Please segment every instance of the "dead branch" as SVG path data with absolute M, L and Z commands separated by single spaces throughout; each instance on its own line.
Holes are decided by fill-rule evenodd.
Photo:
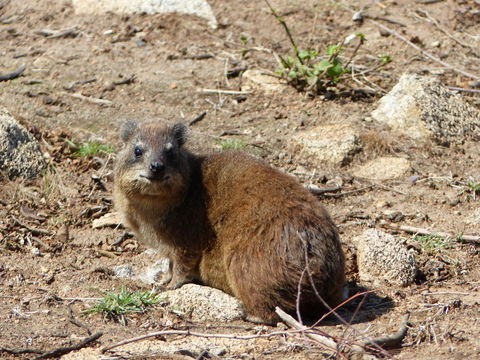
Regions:
M 336 351 L 339 345 L 336 341 L 331 338 L 318 334 L 311 332 L 311 328 L 305 326 L 296 321 L 293 317 L 286 313 L 278 307 L 276 307 L 275 310 L 276 313 L 280 318 L 283 321 L 289 326 L 296 329 L 301 331 L 303 333 L 308 337 L 322 345 L 332 351 Z
M 190 126 L 198 122 L 199 122 L 204 119 L 207 114 L 207 113 L 208 112 L 204 111 L 192 120 L 189 122 L 189 126 Z
M 235 95 L 248 95 L 253 93 L 249 91 L 235 91 L 231 90 L 215 89 L 207 89 L 201 88 L 203 89 L 197 89 L 197 92 L 208 94 L 216 94 Z
M 460 45 L 466 48 L 471 48 L 473 47 L 459 40 L 442 27 L 441 26 L 437 20 L 430 15 L 427 11 L 419 10 L 417 8 L 416 12 L 421 18 L 425 20 L 434 24 L 437 28 L 439 30 L 449 37 Z
M 260 338 L 267 338 L 277 336 L 287 336 L 297 334 L 303 331 L 298 331 L 294 330 L 288 331 L 281 331 L 273 332 L 265 334 L 249 335 L 242 335 L 220 334 L 199 333 L 188 330 L 162 330 L 164 331 L 159 331 L 118 342 L 112 345 L 105 347 L 100 350 L 103 353 L 112 349 L 131 343 L 136 342 L 155 337 L 162 337 L 166 335 L 178 335 L 199 337 L 208 338 L 220 338 L 238 340 L 248 340 Z
M 208 54 L 201 54 L 199 55 L 169 55 L 167 56 L 167 60 L 175 60 L 179 59 L 194 60 L 201 60 L 214 58 L 214 55 Z
M 322 195 L 326 193 L 335 193 L 342 190 L 342 187 L 338 186 L 337 187 L 325 188 L 321 188 L 315 185 L 309 185 L 305 187 L 309 190 L 309 191 L 315 195 Z
M 374 345 L 374 344 L 384 348 L 391 348 L 398 347 L 407 334 L 408 328 L 408 321 L 410 316 L 409 312 L 403 316 L 402 322 L 398 331 L 394 334 L 383 337 L 379 337 L 363 342 L 362 345 L 365 346 Z
M 3 347 L 0 347 L 0 352 L 4 352 L 12 354 L 23 354 L 30 353 L 39 354 L 43 354 L 43 351 L 32 349 L 11 349 Z
M 479 76 L 472 74 L 460 69 L 455 66 L 445 62 L 426 51 L 422 49 L 418 46 L 403 36 L 399 33 L 392 29 L 371 18 L 366 18 L 370 21 L 385 31 L 401 40 L 430 59 L 440 64 L 445 67 L 465 76 L 476 80 L 480 80 Z M 343 8 L 355 14 L 355 10 L 344 4 L 340 4 Z M 335 4 L 340 5 L 336 1 Z
M 341 353 L 347 356 L 348 359 L 361 359 L 362 355 L 366 353 L 365 347 L 375 345 L 382 347 L 395 347 L 399 345 L 406 335 L 408 330 L 408 324 L 409 314 L 406 314 L 403 319 L 399 330 L 395 334 L 383 337 L 379 337 L 361 342 L 360 344 L 351 344 L 339 343 L 332 338 L 312 332 L 313 328 L 304 326 L 298 322 L 292 317 L 279 308 L 275 309 L 276 314 L 289 326 L 301 331 L 308 337 L 317 342 L 321 345 L 333 351 Z
M 108 100 L 96 98 L 88 97 L 78 93 L 73 94 L 65 93 L 64 94 L 66 95 L 75 98 L 92 103 L 99 105 L 110 106 L 114 105 L 113 104 L 113 102 Z
M 74 345 L 65 347 L 61 347 L 47 352 L 42 354 L 42 355 L 36 357 L 32 360 L 38 360 L 43 359 L 54 358 L 59 357 L 73 351 L 78 350 L 82 348 L 101 337 L 104 334 L 100 332 L 86 338 L 80 342 Z
M 20 226 L 26 229 L 32 233 L 34 235 L 52 235 L 53 233 L 51 231 L 43 229 L 32 227 L 22 223 L 17 218 L 13 217 L 13 220 Z
M 386 228 L 394 230 L 398 230 L 413 234 L 426 235 L 435 235 L 443 237 L 454 238 L 465 242 L 469 242 L 476 243 L 480 242 L 480 236 L 468 235 L 461 234 L 459 235 L 453 235 L 449 233 L 435 231 L 411 226 L 394 224 L 395 223 L 389 223 L 383 222 L 379 224 Z
M 26 67 L 25 65 L 21 65 L 14 71 L 6 74 L 0 75 L 0 81 L 6 81 L 14 79 L 18 77 L 25 71 Z

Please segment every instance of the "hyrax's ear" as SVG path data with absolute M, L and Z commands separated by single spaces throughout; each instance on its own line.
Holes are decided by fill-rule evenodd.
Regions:
M 187 133 L 188 129 L 185 125 L 180 123 L 176 123 L 171 129 L 171 133 L 172 137 L 176 140 L 179 146 L 181 146 L 186 142 L 187 138 Z
M 121 126 L 120 131 L 120 135 L 121 139 L 125 142 L 129 141 L 133 134 L 137 131 L 138 127 L 138 123 L 136 121 L 132 120 L 126 120 Z

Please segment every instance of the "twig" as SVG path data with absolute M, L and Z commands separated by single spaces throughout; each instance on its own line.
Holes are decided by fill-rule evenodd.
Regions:
M 17 70 L 13 71 L 13 72 L 1 75 L 0 76 L 0 81 L 5 81 L 14 79 L 18 77 L 25 71 L 26 67 L 25 65 L 22 65 L 18 67 Z
M 113 242 L 111 246 L 114 247 L 119 246 L 127 239 L 133 236 L 132 235 L 132 234 L 126 231 L 114 242 Z
M 408 313 L 403 316 L 402 322 L 398 331 L 394 334 L 383 337 L 378 337 L 368 341 L 362 343 L 363 346 L 376 345 L 383 347 L 388 348 L 398 347 L 403 339 L 404 339 L 408 331 L 408 323 L 410 314 Z
M 407 44 L 427 57 L 443 66 L 463 75 L 467 77 L 472 78 L 476 80 L 480 80 L 479 76 L 469 73 L 441 60 L 433 55 L 422 49 L 394 30 L 386 26 L 371 18 L 368 19 L 368 20 L 392 35 L 393 35 Z M 340 4 L 343 8 L 355 14 L 355 10 L 351 9 L 344 4 Z M 333 2 L 337 5 L 340 3 Z
M 473 48 L 469 45 L 464 43 L 456 38 L 451 34 L 441 27 L 439 23 L 435 18 L 431 17 L 429 13 L 426 11 L 420 10 L 416 10 L 416 13 L 422 18 L 427 21 L 429 21 L 435 25 L 438 29 L 453 40 L 462 46 L 466 48 Z
M 380 20 L 394 24 L 399 25 L 403 27 L 405 27 L 407 26 L 403 23 L 399 21 L 392 19 L 384 17 L 371 16 L 367 14 L 365 14 L 364 17 L 365 18 L 376 20 Z
M 444 66 L 445 67 L 450 69 L 465 76 L 476 80 L 480 80 L 479 76 L 469 73 L 441 60 L 440 58 L 436 57 L 428 52 L 422 49 L 394 30 L 387 27 L 377 21 L 372 19 L 368 19 L 376 25 L 386 31 L 403 41 L 413 48 L 432 60 Z
M 207 114 L 207 113 L 208 112 L 204 111 L 192 120 L 189 122 L 189 126 L 190 126 L 198 122 L 199 122 L 204 119 Z
M 51 235 L 54 234 L 50 231 L 42 229 L 31 227 L 19 221 L 17 218 L 13 217 L 14 221 L 20 226 L 26 229 L 32 233 L 34 235 Z
M 28 353 L 43 354 L 43 351 L 32 349 L 11 349 L 3 347 L 0 347 L 0 352 L 6 352 L 12 354 L 24 354 Z
M 272 14 L 276 19 L 283 27 L 291 43 L 295 53 L 296 58 L 297 58 L 301 65 L 302 63 L 303 65 L 303 60 L 300 58 L 298 48 L 288 27 L 284 19 L 280 16 L 276 12 L 271 5 L 268 0 L 264 0 L 268 6 Z
M 286 313 L 278 307 L 276 307 L 275 312 L 280 318 L 284 322 L 291 327 L 301 331 L 308 337 L 322 345 L 327 348 L 333 351 L 337 351 L 338 343 L 331 338 L 318 334 L 312 333 L 310 328 L 303 325 L 296 321 L 293 317 Z
M 75 315 L 71 307 L 69 305 L 68 307 L 68 311 L 69 319 L 70 323 L 71 323 L 76 326 L 82 328 L 86 330 L 88 335 L 92 335 L 92 333 L 88 326 L 77 319 L 76 320 Z
M 118 85 L 131 84 L 135 82 L 136 77 L 137 76 L 133 75 L 131 77 L 124 79 L 116 81 L 112 81 L 113 85 L 117 86 Z
M 309 185 L 305 187 L 312 193 L 316 195 L 322 195 L 326 193 L 335 193 L 342 190 L 342 187 L 339 186 L 330 188 L 321 188 L 317 186 L 313 185 Z
M 78 35 L 78 30 L 75 28 L 70 28 L 62 30 L 57 30 L 43 29 L 36 31 L 36 33 L 50 39 L 64 37 L 71 36 L 76 37 L 74 36 Z
M 202 60 L 207 59 L 214 58 L 214 55 L 208 54 L 201 54 L 199 55 L 169 55 L 167 56 L 167 60 L 185 59 L 192 60 Z
M 86 338 L 82 341 L 77 344 L 71 346 L 63 347 L 58 348 L 47 352 L 42 354 L 42 355 L 36 357 L 32 360 L 36 360 L 45 359 L 59 357 L 68 353 L 72 351 L 78 350 L 82 348 L 101 337 L 104 334 L 100 332 Z
M 235 91 L 231 90 L 215 89 L 208 89 L 200 88 L 202 89 L 197 89 L 197 93 L 198 92 L 209 94 L 217 94 L 236 95 L 248 95 L 253 93 L 249 91 Z
M 450 292 L 446 291 L 444 292 L 429 292 L 423 293 L 420 295 L 427 296 L 445 295 L 462 295 L 466 296 L 470 295 L 474 295 L 473 293 L 459 292 Z
M 335 198 L 347 195 L 355 194 L 356 193 L 361 192 L 372 189 L 376 185 L 371 185 L 357 189 L 334 194 L 323 194 L 324 197 L 330 197 Z
M 99 105 L 112 106 L 113 104 L 113 102 L 108 100 L 95 98 L 85 96 L 81 94 L 77 93 L 74 94 L 64 93 L 66 95 L 75 98 L 92 103 Z
M 473 89 L 459 88 L 459 87 L 445 86 L 450 90 L 464 92 L 476 93 L 480 93 L 480 90 Z
M 408 233 L 424 235 L 435 235 L 443 237 L 454 238 L 463 241 L 476 243 L 480 242 L 480 236 L 468 235 L 461 234 L 457 235 L 453 235 L 449 233 L 433 231 L 422 228 L 416 227 L 383 222 L 381 225 L 382 226 L 389 229 L 403 231 Z

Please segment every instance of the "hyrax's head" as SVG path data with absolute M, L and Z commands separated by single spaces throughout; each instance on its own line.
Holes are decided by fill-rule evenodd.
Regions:
M 186 140 L 186 127 L 182 124 L 178 123 L 172 126 L 167 126 L 157 122 L 138 123 L 134 121 L 126 121 L 121 128 L 121 137 L 124 142 L 123 148 L 117 156 L 115 171 L 115 187 L 128 197 L 135 198 L 153 197 L 157 200 L 173 201 L 183 195 L 189 183 L 190 169 L 188 161 L 188 152 L 182 148 Z

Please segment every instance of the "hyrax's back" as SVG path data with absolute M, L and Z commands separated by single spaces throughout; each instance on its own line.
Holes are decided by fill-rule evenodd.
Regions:
M 225 152 L 209 156 L 202 164 L 203 183 L 207 194 L 207 214 L 216 235 L 216 246 L 204 254 L 200 267 L 201 279 L 221 289 L 226 281 L 231 292 L 242 300 L 251 318 L 273 321 L 276 317 L 273 312 L 275 305 L 294 313 L 300 280 L 302 278 L 300 302 L 304 315 L 311 316 L 324 312 L 325 308 L 315 291 L 332 307 L 341 301 L 344 279 L 344 260 L 336 229 L 329 216 L 317 199 L 293 178 L 247 155 L 237 152 Z M 221 260 L 225 275 L 219 274 Z

